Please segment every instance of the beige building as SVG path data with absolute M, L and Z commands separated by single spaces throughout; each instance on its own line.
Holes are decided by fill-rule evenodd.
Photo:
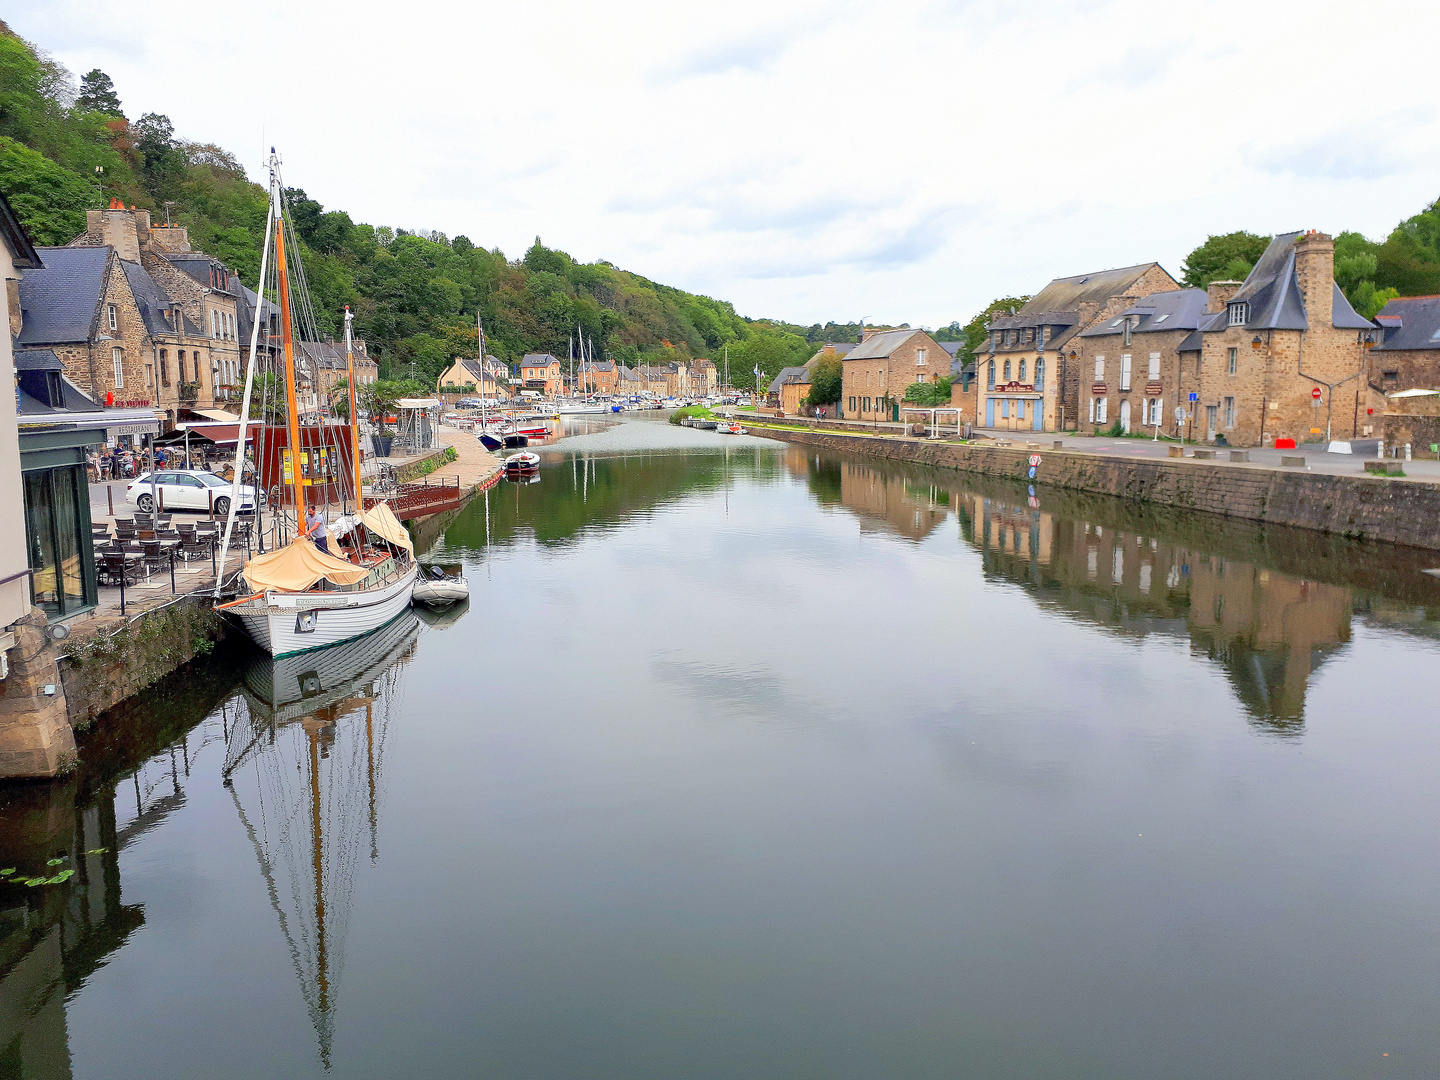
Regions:
M 973 409 L 980 426 L 1005 430 L 1069 430 L 1083 417 L 1080 391 L 1084 373 L 1079 370 L 1076 336 L 1099 321 L 1113 317 L 1149 295 L 1181 287 L 1157 262 L 1133 266 L 1055 279 L 1012 314 L 993 318 L 987 327 L 990 339 L 976 355 L 975 403 Z
M 1375 336 L 1375 325 L 1357 314 L 1333 279 L 1334 245 L 1329 235 L 1313 231 L 1277 235 L 1242 285 L 1219 283 L 1211 286 L 1209 311 L 1201 327 L 1202 350 L 1197 435 L 1243 447 L 1320 441 L 1328 432 L 1339 439 L 1365 435 L 1375 425 L 1369 419 L 1370 393 L 1366 377 L 1368 346 Z
M 509 397 L 509 368 L 492 354 L 488 354 L 483 368 L 477 359 L 457 357 L 452 365 L 437 378 L 437 391 L 444 393 L 461 392 L 463 387 L 470 387 L 476 395 L 488 398 Z
M 949 376 L 951 355 L 923 331 L 907 329 L 893 330 L 865 329 L 863 340 L 844 356 L 841 400 L 838 405 L 841 418 L 871 421 L 899 421 L 906 389 L 912 384 Z

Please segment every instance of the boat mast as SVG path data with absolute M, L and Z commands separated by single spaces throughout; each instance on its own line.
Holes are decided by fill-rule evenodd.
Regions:
M 305 515 L 305 498 L 301 475 L 300 427 L 296 394 L 295 368 L 289 285 L 284 242 L 284 221 L 277 205 L 275 233 L 285 376 L 284 380 L 287 405 L 287 441 L 290 449 L 292 482 L 296 514 L 296 540 L 301 539 Z M 272 181 L 272 198 L 278 198 L 278 179 Z
M 358 436 L 357 396 L 353 355 L 352 328 L 353 314 L 346 304 L 344 317 L 347 357 L 347 377 L 349 393 L 349 424 L 352 454 L 352 464 L 354 491 L 357 502 L 357 511 L 363 511 L 362 479 L 361 470 L 361 453 Z

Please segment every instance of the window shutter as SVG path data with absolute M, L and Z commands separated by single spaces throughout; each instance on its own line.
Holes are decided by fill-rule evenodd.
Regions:
M 1104 378 L 1104 372 L 1105 358 L 1102 354 L 1095 357 L 1095 382 L 1103 382 Z
M 1160 377 L 1160 352 L 1150 352 L 1149 359 L 1148 377 L 1150 381 L 1159 381 Z

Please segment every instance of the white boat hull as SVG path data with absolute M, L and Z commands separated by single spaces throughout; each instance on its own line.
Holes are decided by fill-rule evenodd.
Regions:
M 247 633 L 258 646 L 277 658 L 354 639 L 385 625 L 408 607 L 416 579 L 416 568 L 412 563 L 397 579 L 378 588 L 361 592 L 286 593 L 270 592 L 258 600 L 230 609 L 229 613 L 240 622 Z
M 422 578 L 417 579 L 412 592 L 412 600 L 432 606 L 446 606 L 467 599 L 469 595 L 468 585 L 462 580 L 451 578 L 441 580 Z

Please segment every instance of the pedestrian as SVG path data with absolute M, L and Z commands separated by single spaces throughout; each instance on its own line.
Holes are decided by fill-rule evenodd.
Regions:
M 324 553 L 329 554 L 327 534 L 324 521 L 317 508 L 312 505 L 307 509 L 305 535 L 318 548 Z

